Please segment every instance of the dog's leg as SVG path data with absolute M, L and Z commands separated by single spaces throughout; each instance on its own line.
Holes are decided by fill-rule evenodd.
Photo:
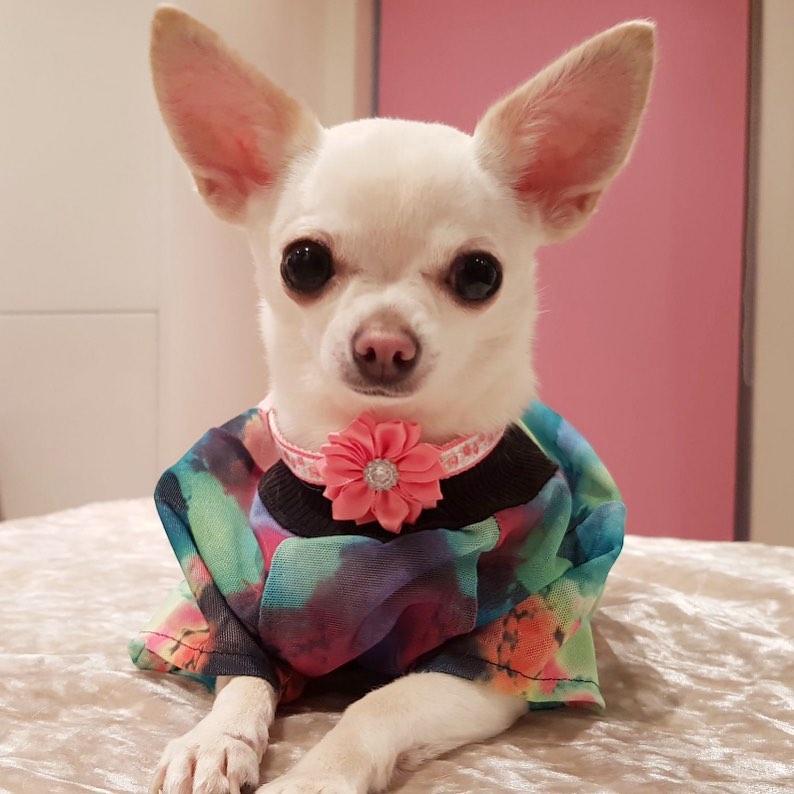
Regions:
M 410 766 L 464 744 L 489 738 L 507 729 L 527 708 L 526 700 L 496 692 L 486 685 L 440 673 L 417 673 L 409 675 L 370 693 L 349 707 L 337 725 L 285 775 L 257 790 L 257 794 L 361 794 L 384 789 L 389 783 L 395 766 L 404 761 Z
M 265 680 L 253 677 L 219 677 L 217 683 L 217 695 L 211 711 L 198 725 L 182 737 L 169 742 L 155 773 L 151 788 L 152 794 L 161 791 L 165 794 L 239 794 L 242 785 L 256 785 L 259 781 L 259 766 L 267 745 L 270 727 L 274 716 L 277 700 L 274 690 Z

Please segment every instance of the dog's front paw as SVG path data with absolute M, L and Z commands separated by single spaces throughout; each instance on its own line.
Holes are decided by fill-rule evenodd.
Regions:
M 342 777 L 334 775 L 289 773 L 257 789 L 256 794 L 365 794 L 366 790 Z
M 267 742 L 266 738 L 252 737 L 200 725 L 181 737 L 169 742 L 155 773 L 150 792 L 156 794 L 161 791 L 165 794 L 239 794 L 243 785 L 255 786 L 259 781 L 259 766 Z

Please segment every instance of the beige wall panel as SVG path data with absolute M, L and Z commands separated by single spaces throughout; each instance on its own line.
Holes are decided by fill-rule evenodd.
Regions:
M 0 377 L 2 392 L 0 403 L 0 497 L 5 517 L 37 514 L 98 500 L 151 494 L 157 477 L 156 458 L 157 413 L 156 395 L 157 321 L 154 314 L 0 317 Z
M 0 162 L 3 166 L 0 187 L 0 311 L 142 310 L 156 307 L 160 127 L 148 76 L 147 31 L 154 1 L 110 2 L 106 0 L 45 1 L 0 0 Z
M 757 228 L 757 266 L 751 525 L 751 540 L 794 546 L 794 528 L 791 517 L 792 461 L 794 454 L 794 256 L 794 91 L 794 49 L 791 45 L 791 35 L 794 30 L 794 3 L 789 0 L 764 0 L 761 52 L 760 155 L 758 177 Z

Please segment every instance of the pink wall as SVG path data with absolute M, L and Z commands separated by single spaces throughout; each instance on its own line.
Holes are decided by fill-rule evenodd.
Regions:
M 625 19 L 645 16 L 659 24 L 660 60 L 650 109 L 632 162 L 608 194 L 590 227 L 572 242 L 540 251 L 540 279 L 546 311 L 539 326 L 537 357 L 543 399 L 579 427 L 592 442 L 616 478 L 628 504 L 630 533 L 726 540 L 733 535 L 743 220 L 748 0 L 382 0 L 380 114 L 443 121 L 470 131 L 487 104 L 580 40 Z

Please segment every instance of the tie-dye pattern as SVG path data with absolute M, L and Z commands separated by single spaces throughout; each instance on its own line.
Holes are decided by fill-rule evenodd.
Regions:
M 611 477 L 586 441 L 563 419 L 540 403 L 533 403 L 520 426 L 560 468 L 529 503 L 500 510 L 485 520 L 459 529 L 430 529 L 404 534 L 386 542 L 360 535 L 300 537 L 280 526 L 267 511 L 256 491 L 265 463 L 274 459 L 269 430 L 259 411 L 253 410 L 209 432 L 161 479 L 154 498 L 186 580 L 129 647 L 138 667 L 195 676 L 211 687 L 217 675 L 256 675 L 270 680 L 285 701 L 298 696 L 304 683 L 353 661 L 388 677 L 414 670 L 438 671 L 490 683 L 501 691 L 524 696 L 532 707 L 566 704 L 602 704 L 590 626 L 606 577 L 622 546 L 625 509 Z

